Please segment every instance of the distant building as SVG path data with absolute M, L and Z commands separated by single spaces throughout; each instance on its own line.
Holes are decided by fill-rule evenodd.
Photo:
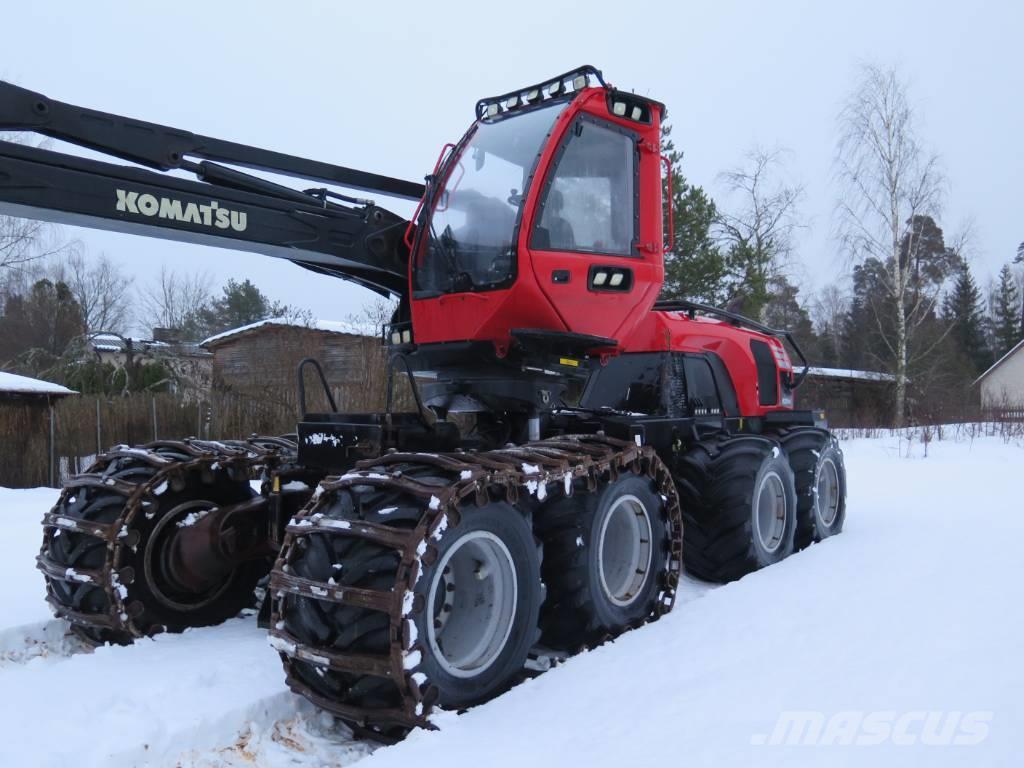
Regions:
M 90 337 L 89 342 L 93 353 L 101 363 L 110 364 L 115 368 L 126 368 L 130 357 L 134 364 L 161 363 L 170 374 L 169 389 L 187 394 L 191 392 L 202 394 L 210 390 L 212 370 L 212 354 L 194 341 L 180 341 L 175 330 L 155 328 L 153 339 L 146 339 L 127 337 L 112 333 L 97 333 Z
M 372 330 L 345 322 L 318 320 L 307 324 L 271 319 L 232 329 L 204 340 L 199 345 L 213 354 L 212 378 L 214 389 L 294 402 L 297 386 L 297 367 L 302 359 L 310 357 L 319 361 L 340 408 L 360 409 L 383 395 L 384 377 L 381 338 Z M 311 398 L 320 397 L 321 387 L 311 373 L 306 379 Z
M 6 372 L 0 372 L 0 486 L 19 488 L 41 486 L 52 484 L 49 448 L 53 414 L 52 407 L 57 400 L 77 393 L 70 389 L 54 383 Z
M 1024 340 L 1022 340 L 977 379 L 975 383 L 979 388 L 981 405 L 982 409 L 998 418 L 1013 418 L 1024 419 Z
M 891 424 L 894 376 L 883 372 L 817 367 L 810 367 L 807 378 L 796 394 L 797 408 L 819 408 L 825 410 L 830 425 L 835 427 L 850 426 L 875 426 Z

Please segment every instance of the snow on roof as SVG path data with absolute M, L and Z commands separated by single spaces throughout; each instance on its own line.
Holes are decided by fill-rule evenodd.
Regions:
M 266 326 L 308 328 L 332 333 L 361 336 L 377 336 L 373 329 L 365 325 L 343 321 L 315 320 L 308 322 L 289 321 L 281 318 L 263 320 L 219 333 L 200 342 L 199 346 L 206 347 L 210 344 Z
M 895 376 L 881 372 L 819 367 L 811 367 L 807 375 L 828 378 L 834 378 L 884 382 L 891 382 L 895 381 Z
M 1019 342 L 997 361 L 988 369 L 979 376 L 973 383 L 977 384 L 989 375 L 1004 362 L 1014 355 L 1024 347 L 1024 339 Z
M 0 393 L 36 394 L 43 395 L 67 395 L 78 393 L 59 384 L 6 372 L 0 372 Z
M 153 352 L 168 351 L 179 356 L 205 356 L 210 354 L 198 348 L 198 343 L 194 341 L 183 341 L 172 343 L 150 339 L 146 339 L 134 337 L 124 337 L 111 333 L 96 333 L 89 338 L 92 349 L 97 352 L 106 352 L 121 353 L 126 352 L 127 341 L 131 342 L 135 352 L 142 354 Z

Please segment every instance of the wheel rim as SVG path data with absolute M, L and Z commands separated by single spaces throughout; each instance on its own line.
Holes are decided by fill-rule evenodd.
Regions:
M 615 500 L 604 517 L 599 533 L 598 554 L 598 567 L 602 589 L 606 597 L 615 605 L 626 606 L 634 602 L 639 596 L 649 576 L 652 557 L 652 540 L 651 523 L 646 506 L 634 495 L 624 495 Z
M 763 549 L 769 553 L 773 553 L 781 546 L 786 526 L 787 503 L 784 483 L 777 472 L 771 471 L 764 476 L 756 494 L 754 520 L 759 542 Z
M 427 604 L 431 607 L 427 634 L 431 651 L 443 670 L 454 677 L 467 678 L 479 675 L 492 665 L 505 647 L 511 632 L 516 611 L 518 592 L 516 567 L 507 547 L 498 537 L 488 531 L 473 531 L 458 539 L 447 551 L 439 563 L 431 582 Z
M 839 486 L 838 469 L 831 458 L 825 458 L 819 468 L 816 484 L 816 510 L 820 523 L 825 527 L 831 527 L 838 515 L 839 499 Z
M 146 544 L 144 552 L 144 568 L 149 589 L 155 598 L 165 606 L 178 611 L 194 611 L 215 603 L 231 585 L 234 569 L 225 570 L 216 563 L 195 562 L 181 546 L 192 534 L 189 516 L 199 520 L 218 510 L 218 505 L 209 500 L 195 500 L 175 506 L 157 522 Z

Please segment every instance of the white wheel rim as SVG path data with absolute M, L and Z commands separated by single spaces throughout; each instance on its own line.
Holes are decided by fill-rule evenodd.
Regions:
M 831 458 L 826 457 L 819 466 L 815 489 L 815 509 L 819 522 L 826 528 L 831 527 L 838 516 L 839 500 L 839 486 L 838 469 Z
M 615 500 L 603 518 L 598 535 L 598 567 L 601 587 L 606 597 L 616 606 L 628 606 L 638 598 L 650 575 L 652 556 L 652 532 L 649 514 L 645 506 L 635 495 L 624 495 Z
M 517 573 L 514 561 L 505 543 L 489 531 L 473 531 L 456 540 L 438 563 L 428 590 L 427 639 L 434 658 L 445 672 L 455 677 L 466 678 L 477 676 L 490 667 L 505 648 L 513 626 L 518 596 Z
M 786 527 L 787 503 L 784 484 L 779 474 L 773 470 L 765 474 L 755 492 L 753 516 L 757 536 L 762 549 L 771 554 L 778 550 L 782 543 Z

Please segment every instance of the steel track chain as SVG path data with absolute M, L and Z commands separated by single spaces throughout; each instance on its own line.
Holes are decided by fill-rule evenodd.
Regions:
M 290 689 L 353 725 L 361 733 L 386 742 L 415 727 L 432 727 L 428 719 L 438 691 L 427 681 L 413 680 L 414 661 L 421 648 L 411 632 L 414 616 L 426 608 L 414 595 L 414 588 L 422 565 L 431 565 L 439 555 L 432 542 L 446 524 L 457 525 L 460 514 L 499 498 L 515 505 L 525 491 L 542 503 L 547 495 L 572 495 L 579 480 L 588 493 L 628 472 L 647 475 L 654 481 L 667 509 L 669 544 L 667 569 L 654 610 L 646 621 L 654 620 L 672 609 L 682 565 L 682 516 L 675 486 L 669 470 L 650 447 L 599 435 L 569 435 L 503 449 L 477 453 L 393 453 L 359 462 L 353 472 L 325 479 L 304 508 L 289 523 L 284 543 L 271 575 L 271 643 L 281 653 Z M 286 630 L 281 609 L 287 595 L 383 612 L 390 618 L 388 655 L 345 654 L 328 648 L 306 645 Z M 299 541 L 308 536 L 355 537 L 401 553 L 393 587 L 389 591 L 347 587 L 302 578 L 288 572 Z M 336 493 L 366 487 L 399 491 L 420 501 L 423 513 L 413 529 L 397 529 L 376 523 L 336 520 L 323 515 Z M 324 697 L 302 681 L 293 666 L 297 660 L 330 671 L 387 678 L 397 687 L 401 697 L 400 706 L 376 709 Z M 448 486 L 422 484 L 393 467 L 420 464 L 450 479 Z
M 166 488 L 183 489 L 186 475 L 191 472 L 225 472 L 248 479 L 256 472 L 294 459 L 297 444 L 288 438 L 254 437 L 246 440 L 210 441 L 191 439 L 179 441 L 156 441 L 137 447 L 121 445 L 99 455 L 86 472 L 69 478 L 57 502 L 43 518 L 44 535 L 37 566 L 47 580 L 47 600 L 57 617 L 66 619 L 83 638 L 97 644 L 100 636 L 110 636 L 123 641 L 145 637 L 151 628 L 139 626 L 136 620 L 145 612 L 145 606 L 137 600 L 128 601 L 128 588 L 136 577 L 134 569 L 125 563 L 127 553 L 138 545 L 138 532 L 131 529 L 135 517 L 157 501 Z M 106 545 L 103 566 L 91 570 L 68 568 L 47 556 L 52 539 L 64 532 L 97 538 Z M 114 522 L 100 523 L 74 518 L 61 512 L 77 493 L 88 488 L 97 488 L 123 496 L 125 502 Z M 62 603 L 54 594 L 53 580 L 93 585 L 105 592 L 109 611 L 103 613 L 78 611 Z M 130 482 L 107 476 L 115 462 L 124 459 L 155 468 L 153 476 L 143 482 Z M 81 630 L 95 630 L 94 635 Z

